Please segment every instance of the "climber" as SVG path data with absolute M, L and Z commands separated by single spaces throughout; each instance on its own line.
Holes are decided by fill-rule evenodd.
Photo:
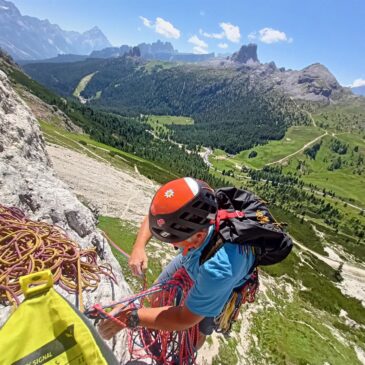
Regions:
M 214 190 L 205 182 L 188 177 L 171 181 L 161 187 L 154 196 L 150 207 L 149 214 L 143 221 L 138 233 L 129 262 L 130 268 L 135 275 L 142 275 L 147 268 L 148 259 L 146 253 L 145 248 L 152 236 L 163 242 L 173 245 L 180 250 L 176 257 L 168 264 L 156 281 L 160 282 L 169 279 L 179 268 L 184 267 L 194 283 L 183 305 L 174 307 L 157 307 L 123 311 L 117 318 L 131 328 L 139 326 L 160 330 L 177 331 L 189 328 L 199 323 L 200 336 L 197 348 L 201 347 L 206 335 L 211 335 L 216 327 L 214 318 L 220 314 L 224 306 L 235 288 L 241 286 L 250 276 L 255 260 L 252 248 L 227 242 L 210 258 L 202 264 L 199 260 L 202 252 L 212 239 L 215 229 L 215 223 L 218 207 Z M 122 327 L 113 320 L 103 320 L 99 326 L 99 331 L 103 338 L 108 339 L 112 338 Z M 111 314 L 118 312 L 117 306 Z

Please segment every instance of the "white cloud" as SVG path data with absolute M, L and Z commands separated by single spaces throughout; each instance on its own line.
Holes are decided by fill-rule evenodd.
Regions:
M 292 38 L 288 38 L 286 34 L 284 32 L 270 28 L 267 27 L 262 29 L 258 32 L 260 41 L 264 43 L 269 44 L 280 42 L 286 42 L 290 43 L 294 40 Z
M 149 28 L 153 28 L 157 33 L 162 35 L 166 37 L 167 38 L 173 38 L 177 39 L 180 38 L 181 33 L 178 29 L 173 26 L 173 24 L 168 21 L 164 20 L 163 18 L 159 17 L 156 18 L 155 22 L 152 21 L 142 16 L 138 17 L 140 18 L 145 26 Z
M 356 87 L 360 87 L 365 86 L 365 79 L 362 79 L 361 78 L 354 80 L 354 82 L 349 86 L 353 88 Z
M 238 26 L 233 25 L 230 23 L 221 22 L 219 25 L 222 29 L 222 32 L 218 33 L 209 33 L 205 32 L 201 29 L 200 28 L 199 33 L 203 36 L 208 38 L 219 39 L 223 39 L 225 38 L 230 41 L 236 43 L 240 41 L 240 30 Z
M 196 47 L 193 47 L 193 53 L 198 54 L 206 54 L 208 53 L 208 49 L 207 48 L 203 48 L 198 46 L 194 46 Z
M 142 16 L 138 17 L 141 19 L 143 23 L 146 27 L 153 28 L 153 22 L 150 20 Z
M 235 26 L 230 23 L 225 23 L 223 22 L 219 24 L 222 29 L 223 29 L 225 37 L 230 41 L 236 43 L 240 41 L 240 36 L 241 38 L 240 31 L 240 30 L 238 26 Z
M 251 32 L 248 36 L 249 41 L 253 41 L 256 40 L 257 36 L 257 32 Z
M 228 48 L 228 44 L 226 43 L 220 43 L 219 42 L 218 47 L 224 49 Z
M 208 53 L 208 44 L 195 35 L 193 35 L 193 36 L 189 38 L 188 42 L 193 44 L 194 45 L 193 49 L 194 53 L 203 54 Z
M 225 35 L 224 32 L 220 33 L 209 33 L 205 32 L 201 29 L 200 28 L 199 32 L 201 35 L 207 38 L 219 39 L 223 39 Z
M 157 16 L 156 21 L 155 28 L 156 32 L 168 38 L 173 38 L 177 39 L 180 38 L 180 31 L 176 28 L 173 25 L 173 24 Z
M 202 40 L 195 35 L 189 38 L 188 42 L 200 47 L 206 48 L 208 47 L 207 43 Z

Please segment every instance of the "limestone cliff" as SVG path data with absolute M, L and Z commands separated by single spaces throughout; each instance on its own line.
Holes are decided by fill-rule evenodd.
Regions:
M 48 155 L 45 148 L 45 143 L 37 122 L 31 111 L 17 95 L 12 88 L 5 73 L 0 70 L 0 203 L 7 206 L 16 206 L 25 212 L 31 219 L 45 221 L 52 224 L 56 224 L 64 229 L 70 237 L 82 247 L 96 247 L 101 262 L 104 260 L 111 264 L 119 285 L 112 284 L 105 276 L 96 291 L 82 293 L 85 306 L 101 302 L 108 303 L 124 296 L 130 292 L 129 288 L 124 279 L 118 263 L 111 252 L 108 244 L 96 227 L 96 220 L 91 211 L 79 202 L 75 195 L 69 191 L 68 187 L 55 175 Z M 128 355 L 124 336 L 119 336 L 114 343 L 114 352 L 123 365 L 127 362 Z M 0 307 L 0 326 L 4 323 L 10 312 L 10 307 Z M 71 302 L 75 304 L 75 296 L 67 293 L 57 286 L 57 290 Z

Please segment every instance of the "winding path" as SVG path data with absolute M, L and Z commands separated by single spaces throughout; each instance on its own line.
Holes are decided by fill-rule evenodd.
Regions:
M 273 164 L 282 163 L 288 159 L 299 153 L 303 151 L 319 140 L 323 138 L 324 136 L 328 135 L 328 134 L 327 130 L 325 133 L 317 137 L 311 141 L 306 144 L 301 148 L 295 152 L 289 155 L 288 155 L 281 159 L 273 162 L 267 163 L 266 166 L 273 165 Z

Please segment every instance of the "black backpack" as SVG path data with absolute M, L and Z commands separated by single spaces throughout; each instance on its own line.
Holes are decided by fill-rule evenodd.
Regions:
M 231 187 L 216 189 L 216 195 L 218 202 L 218 211 L 215 232 L 210 242 L 203 250 L 200 259 L 200 265 L 208 260 L 223 246 L 225 242 L 230 242 L 240 244 L 248 244 L 254 247 L 255 255 L 255 263 L 252 268 L 252 270 L 259 265 L 271 265 L 279 262 L 283 260 L 288 256 L 292 249 L 293 244 L 291 239 L 288 234 L 284 232 L 281 225 L 277 223 L 269 211 L 264 201 L 255 195 L 245 190 L 239 189 Z

